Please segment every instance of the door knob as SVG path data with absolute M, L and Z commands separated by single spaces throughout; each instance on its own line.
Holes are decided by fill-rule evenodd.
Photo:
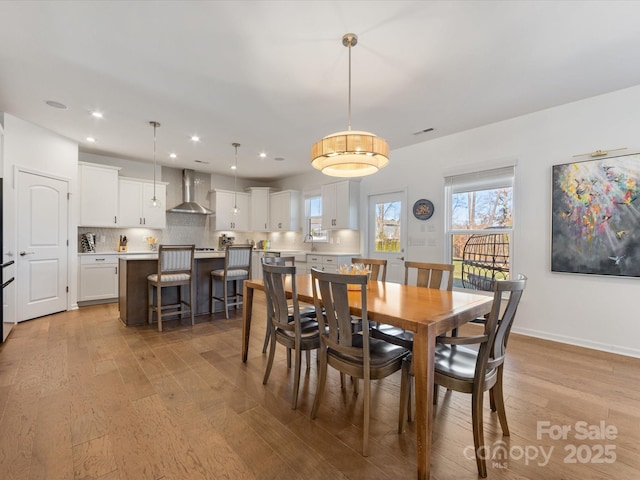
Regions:
M 404 262 L 405 258 L 404 256 L 400 257 L 396 257 L 397 259 L 402 260 L 403 260 Z
M 32 254 L 35 254 L 35 252 L 31 252 L 21 251 L 20 254 L 20 256 L 24 256 Z

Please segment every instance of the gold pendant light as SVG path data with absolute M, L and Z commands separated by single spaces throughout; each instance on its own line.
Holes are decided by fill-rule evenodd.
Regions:
M 369 175 L 375 173 L 388 164 L 389 149 L 387 141 L 372 133 L 351 130 L 351 48 L 357 44 L 357 34 L 347 33 L 342 38 L 343 45 L 349 48 L 349 79 L 348 102 L 348 130 L 335 133 L 327 136 L 313 145 L 311 152 L 312 166 L 327 175 L 338 177 L 356 177 Z

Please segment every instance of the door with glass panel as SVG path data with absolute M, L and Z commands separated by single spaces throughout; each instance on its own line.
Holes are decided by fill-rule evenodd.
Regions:
M 387 281 L 398 283 L 402 283 L 404 276 L 404 254 L 406 246 L 406 191 L 399 191 L 390 193 L 370 195 L 368 205 L 368 249 L 367 258 L 387 259 Z

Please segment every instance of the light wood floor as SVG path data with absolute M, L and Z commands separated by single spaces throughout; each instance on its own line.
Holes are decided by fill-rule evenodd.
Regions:
M 284 350 L 279 348 L 268 386 L 261 385 L 267 356 L 261 354 L 264 326 L 262 302 L 257 300 L 248 364 L 240 361 L 241 327 L 239 318 L 199 317 L 196 327 L 166 321 L 163 334 L 152 327 L 124 327 L 118 320 L 117 304 L 94 306 L 25 322 L 14 328 L 7 343 L 0 347 L 0 479 L 235 479 L 415 479 L 415 431 L 412 423 L 401 436 L 396 433 L 400 374 L 375 383 L 369 458 L 361 457 L 362 399 L 339 389 L 339 376 L 331 370 L 324 402 L 315 421 L 309 418 L 316 382 L 315 360 L 303 376 L 298 411 L 290 410 L 290 372 L 286 367 Z M 490 448 L 504 446 L 506 453 L 489 462 L 489 479 L 640 479 L 640 360 L 513 335 L 510 341 L 505 381 L 507 413 L 512 436 L 503 438 L 496 416 L 485 407 L 485 439 Z M 433 441 L 432 479 L 477 479 L 475 461 L 464 456 L 472 442 L 469 396 L 440 390 Z M 576 439 L 575 424 L 580 421 L 617 429 L 615 439 Z M 537 422 L 548 422 L 549 426 L 571 425 L 566 439 L 553 439 L 537 433 Z M 552 454 L 544 466 L 541 451 Z

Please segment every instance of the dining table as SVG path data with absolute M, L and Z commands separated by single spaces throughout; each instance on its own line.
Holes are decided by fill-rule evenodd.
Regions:
M 380 281 L 370 281 L 367 285 L 367 309 L 369 321 L 385 323 L 413 332 L 414 336 L 413 361 L 415 379 L 417 478 L 421 480 L 429 479 L 430 473 L 432 433 L 433 422 L 434 361 L 436 337 L 474 319 L 490 313 L 494 297 L 484 294 L 442 290 Z M 247 362 L 248 354 L 254 290 L 264 291 L 263 280 L 246 280 L 243 289 L 244 299 L 242 321 L 242 361 Z M 312 278 L 310 274 L 296 275 L 297 296 L 300 302 L 313 303 Z M 362 316 L 361 291 L 349 291 L 349 302 L 352 315 Z M 285 288 L 291 296 L 290 285 Z

